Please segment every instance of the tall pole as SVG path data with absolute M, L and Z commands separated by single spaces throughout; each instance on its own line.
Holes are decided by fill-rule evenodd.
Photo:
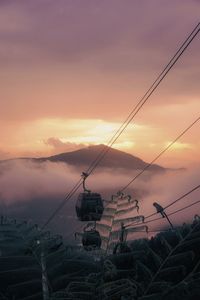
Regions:
M 48 282 L 46 266 L 45 253 L 45 246 L 43 240 L 41 243 L 41 260 L 42 276 L 42 286 L 43 296 L 43 300 L 49 300 L 49 291 Z

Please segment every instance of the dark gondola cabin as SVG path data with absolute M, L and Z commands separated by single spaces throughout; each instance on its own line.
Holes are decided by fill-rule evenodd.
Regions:
M 92 230 L 88 231 L 85 231 L 82 238 L 82 244 L 85 250 L 90 251 L 88 250 L 99 249 L 101 246 L 101 238 L 99 232 L 96 230 Z
M 96 193 L 86 192 L 82 193 L 80 193 L 76 204 L 76 210 L 77 216 L 80 221 L 99 221 L 101 218 L 103 211 L 104 207 L 103 206 L 103 202 L 100 194 Z

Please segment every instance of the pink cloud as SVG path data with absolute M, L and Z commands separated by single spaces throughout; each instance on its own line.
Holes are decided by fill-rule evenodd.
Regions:
M 70 142 L 64 142 L 60 139 L 55 137 L 51 137 L 46 140 L 44 140 L 44 143 L 45 145 L 53 147 L 56 152 L 67 151 L 72 151 L 80 149 L 86 147 L 87 145 L 82 144 L 78 144 Z

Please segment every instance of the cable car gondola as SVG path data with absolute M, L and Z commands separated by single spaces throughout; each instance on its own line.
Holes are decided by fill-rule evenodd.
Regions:
M 86 229 L 90 226 L 90 224 L 86 224 L 88 225 L 84 228 L 84 232 L 82 238 L 82 244 L 85 250 L 89 251 L 92 250 L 96 249 L 100 249 L 101 245 L 101 237 L 99 233 L 96 229 L 96 227 L 95 225 L 89 230 Z
M 77 216 L 80 221 L 98 221 L 100 220 L 103 213 L 104 208 L 103 205 L 103 201 L 100 194 L 98 193 L 93 193 L 85 187 L 85 179 L 86 179 L 88 175 L 86 173 L 82 173 L 83 181 L 83 186 L 84 192 L 79 194 L 76 205 L 76 212 Z

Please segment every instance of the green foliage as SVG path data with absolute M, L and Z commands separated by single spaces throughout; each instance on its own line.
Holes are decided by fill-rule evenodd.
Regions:
M 165 253 L 168 254 L 172 251 L 172 247 L 165 238 L 166 237 L 162 237 L 161 240 L 161 242 L 165 249 Z
M 184 265 L 188 267 L 189 268 L 192 264 L 195 257 L 195 255 L 193 251 L 187 251 L 182 253 L 171 255 L 168 259 L 165 265 L 167 267 L 171 267 L 179 265 L 183 263 L 184 261 Z
M 127 299 L 126 297 L 130 297 L 128 299 L 132 299 L 132 300 L 136 299 L 137 289 L 137 284 L 135 281 L 128 279 L 120 279 L 122 280 L 117 280 L 113 282 L 105 283 L 99 286 L 96 291 L 97 291 L 97 299 L 112 300 L 114 300 Z M 124 297 L 126 298 L 121 298 Z
M 46 251 L 45 255 L 51 300 L 59 299 L 68 300 L 72 299 L 95 300 L 173 300 L 196 300 L 200 298 L 200 224 L 198 221 L 196 223 L 179 228 L 179 233 L 177 234 L 176 230 L 159 234 L 150 240 L 144 239 L 131 242 L 130 245 L 131 252 L 127 253 L 121 253 L 114 255 L 107 255 L 103 252 L 96 252 L 86 253 L 81 248 L 75 247 L 66 247 L 62 245 L 57 249 L 54 247 L 57 243 L 58 239 L 53 237 L 48 233 L 44 236 L 51 241 L 46 244 Z M 1 240 L 7 242 L 7 232 L 9 237 L 13 237 L 13 244 L 10 248 L 10 239 L 8 244 L 10 251 L 6 256 L 4 252 L 0 258 L 0 292 L 6 295 L 8 299 L 22 300 L 38 300 L 42 299 L 42 289 L 41 282 L 42 272 L 40 264 L 38 262 L 40 251 L 40 246 L 34 246 L 35 252 L 28 251 L 19 255 L 18 250 L 23 251 L 32 245 L 37 238 L 37 228 L 32 226 L 30 229 L 27 223 L 9 226 L 6 225 L 0 234 Z M 22 242 L 15 244 L 16 249 L 14 249 L 14 244 L 17 239 Z M 24 236 L 20 239 L 19 234 L 22 230 Z M 3 242 L 0 245 L 4 251 Z M 104 224 L 102 228 L 108 229 Z M 33 238 L 31 241 L 31 233 L 33 233 Z
M 176 283 L 183 279 L 186 274 L 186 269 L 184 265 L 178 265 L 180 266 L 172 267 L 168 267 L 170 268 L 164 267 L 157 273 L 156 279 L 159 279 L 167 281 Z
M 153 274 L 152 272 L 146 265 L 139 261 L 137 261 L 136 266 L 136 270 L 137 276 L 136 274 L 137 281 L 141 282 L 145 285 L 153 279 Z
M 157 281 L 161 280 L 165 282 L 169 282 L 173 286 L 165 289 L 162 294 L 163 299 L 181 299 L 181 294 L 183 300 L 185 296 L 185 299 L 189 299 L 191 292 L 189 292 L 188 285 L 184 282 L 188 277 L 190 278 L 191 274 L 197 270 L 198 270 L 197 266 L 199 263 L 199 257 L 195 255 L 195 247 L 200 244 L 193 232 L 199 232 L 199 225 L 198 222 L 195 226 L 191 225 L 190 230 L 184 237 L 181 236 L 178 243 L 174 247 L 174 244 L 171 245 L 163 236 L 162 240 L 162 245 L 164 244 L 167 251 L 167 255 L 166 256 L 152 278 L 149 282 L 143 296 L 150 295 L 153 287 Z M 192 250 L 188 252 L 183 251 L 186 249 Z M 191 266 L 193 266 L 193 271 L 191 271 Z M 140 298 L 144 300 L 144 297 Z
M 146 264 L 150 265 L 149 267 L 154 271 L 156 271 L 161 265 L 163 260 L 162 259 L 158 254 L 149 247 L 148 250 L 148 255 Z

